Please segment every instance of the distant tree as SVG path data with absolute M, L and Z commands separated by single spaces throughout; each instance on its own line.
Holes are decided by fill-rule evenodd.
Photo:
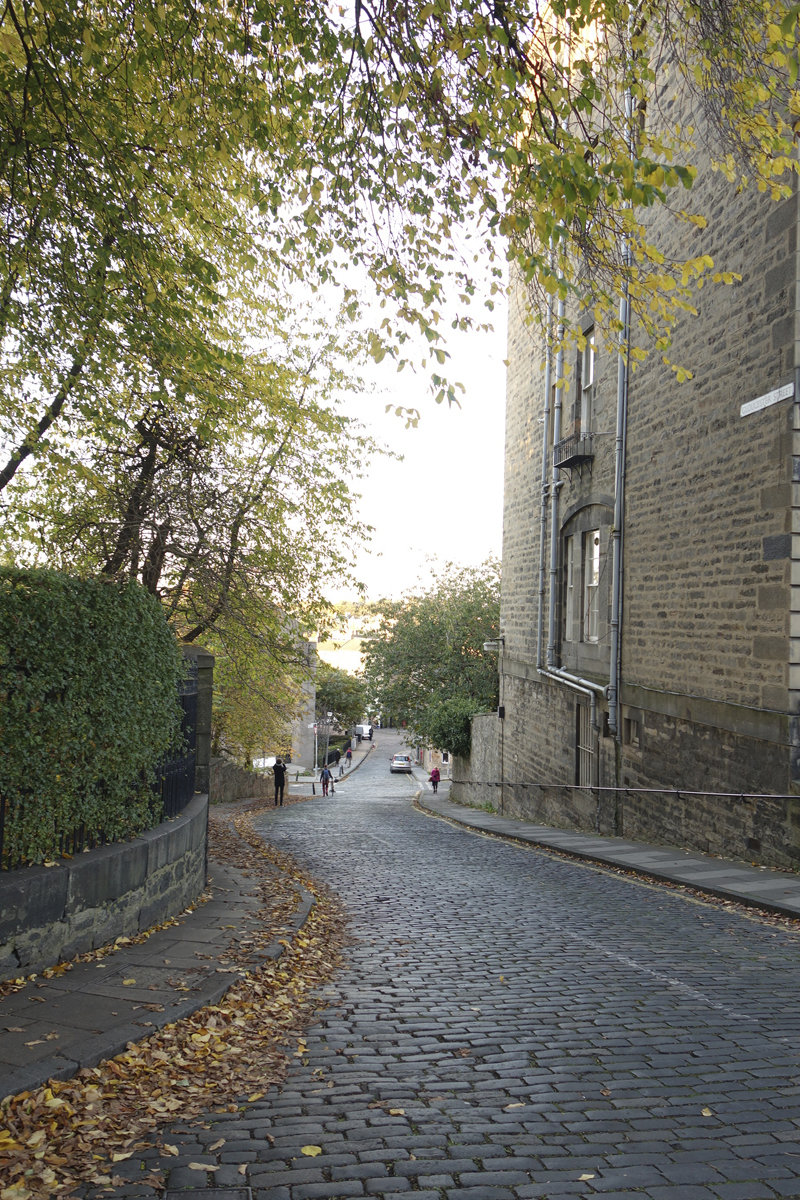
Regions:
M 318 666 L 316 684 L 316 712 L 319 720 L 326 721 L 328 712 L 332 712 L 334 721 L 343 727 L 348 728 L 360 721 L 364 716 L 366 704 L 366 686 L 364 680 L 343 670 L 321 661 Z
M 483 642 L 497 638 L 499 631 L 500 587 L 499 565 L 492 560 L 478 568 L 457 568 L 449 563 L 435 575 L 431 588 L 420 595 L 408 595 L 401 601 L 383 604 L 384 620 L 378 635 L 366 644 L 365 674 L 370 696 L 376 697 L 381 708 L 391 712 L 396 722 L 406 721 L 409 729 L 420 739 L 453 753 L 464 754 L 469 751 L 469 718 L 476 712 L 492 710 L 498 703 L 497 656 L 483 652 Z

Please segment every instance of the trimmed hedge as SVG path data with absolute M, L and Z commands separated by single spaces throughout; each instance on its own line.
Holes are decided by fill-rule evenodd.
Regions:
M 124 839 L 161 821 L 152 785 L 154 765 L 179 743 L 180 710 L 177 685 L 184 672 L 181 654 L 157 600 L 134 581 L 74 577 L 49 570 L 0 569 L 0 800 L 4 801 L 3 867 L 44 861 L 77 843 Z

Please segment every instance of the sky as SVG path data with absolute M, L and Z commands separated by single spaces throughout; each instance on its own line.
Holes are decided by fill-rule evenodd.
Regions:
M 474 566 L 501 553 L 506 364 L 506 302 L 499 297 L 492 318 L 493 333 L 448 333 L 447 346 L 452 358 L 446 369 L 448 378 L 464 383 L 467 393 L 460 396 L 461 408 L 437 405 L 429 392 L 425 371 L 398 373 L 388 358 L 367 373 L 373 388 L 363 396 L 346 400 L 347 413 L 360 418 L 376 440 L 405 457 L 401 463 L 378 455 L 371 463 L 367 477 L 354 486 L 363 496 L 357 507 L 363 523 L 374 527 L 371 542 L 358 550 L 355 574 L 367 587 L 368 599 L 394 598 L 430 580 L 431 560 Z M 419 427 L 407 429 L 405 419 L 384 411 L 387 403 L 420 409 Z M 348 598 L 350 592 L 330 597 L 335 600 Z

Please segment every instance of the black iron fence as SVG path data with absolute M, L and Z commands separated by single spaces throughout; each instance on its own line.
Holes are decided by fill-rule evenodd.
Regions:
M 193 797 L 195 790 L 196 745 L 198 688 L 196 663 L 189 663 L 190 675 L 182 683 L 179 696 L 182 709 L 181 732 L 184 745 L 181 753 L 161 762 L 156 769 L 155 792 L 161 802 L 162 819 L 177 816 Z
M 198 694 L 197 663 L 187 663 L 190 674 L 179 687 L 179 697 L 182 710 L 181 727 L 183 747 L 180 753 L 161 762 L 155 770 L 153 813 L 155 824 L 164 819 L 178 815 L 193 797 L 195 790 L 195 773 Z M 57 835 L 58 854 L 72 856 L 106 843 L 108 839 L 102 831 L 88 832 L 83 824 Z M 6 843 L 6 798 L 0 794 L 0 870 L 12 870 L 26 865 L 26 861 L 18 857 Z

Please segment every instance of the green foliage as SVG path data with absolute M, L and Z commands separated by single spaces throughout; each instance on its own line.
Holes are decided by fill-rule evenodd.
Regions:
M 218 639 L 210 638 L 205 644 L 216 651 L 212 721 L 212 753 L 216 755 L 225 751 L 247 770 L 252 769 L 253 759 L 270 754 L 288 755 L 291 751 L 291 726 L 299 701 L 299 685 L 291 671 L 277 663 L 272 656 L 250 641 L 245 649 L 237 645 L 233 654 L 227 652 Z
M 176 687 L 183 671 L 181 654 L 157 601 L 135 582 L 77 578 L 50 571 L 0 568 L 0 795 L 5 803 L 5 858 L 11 864 L 42 861 L 58 854 L 60 841 L 81 828 L 86 839 L 120 840 L 160 821 L 151 785 L 155 763 L 178 744 L 180 713 Z
M 474 698 L 456 695 L 432 704 L 426 713 L 426 737 L 433 746 L 461 757 L 467 757 L 470 751 L 471 739 L 471 719 L 476 711 Z
M 327 721 L 327 714 L 332 711 L 334 722 L 347 729 L 363 720 L 367 706 L 365 681 L 321 660 L 317 667 L 316 688 L 316 713 L 318 721 Z
M 460 755 L 469 752 L 469 718 L 477 712 L 492 710 L 498 702 L 497 656 L 483 652 L 483 642 L 497 638 L 499 631 L 500 581 L 498 564 L 490 561 L 481 567 L 458 569 L 449 564 L 433 577 L 432 587 L 420 595 L 409 595 L 401 601 L 383 604 L 384 619 L 379 635 L 367 645 L 364 665 L 369 695 L 377 697 L 380 710 L 390 713 L 395 724 L 405 721 L 415 737 Z

